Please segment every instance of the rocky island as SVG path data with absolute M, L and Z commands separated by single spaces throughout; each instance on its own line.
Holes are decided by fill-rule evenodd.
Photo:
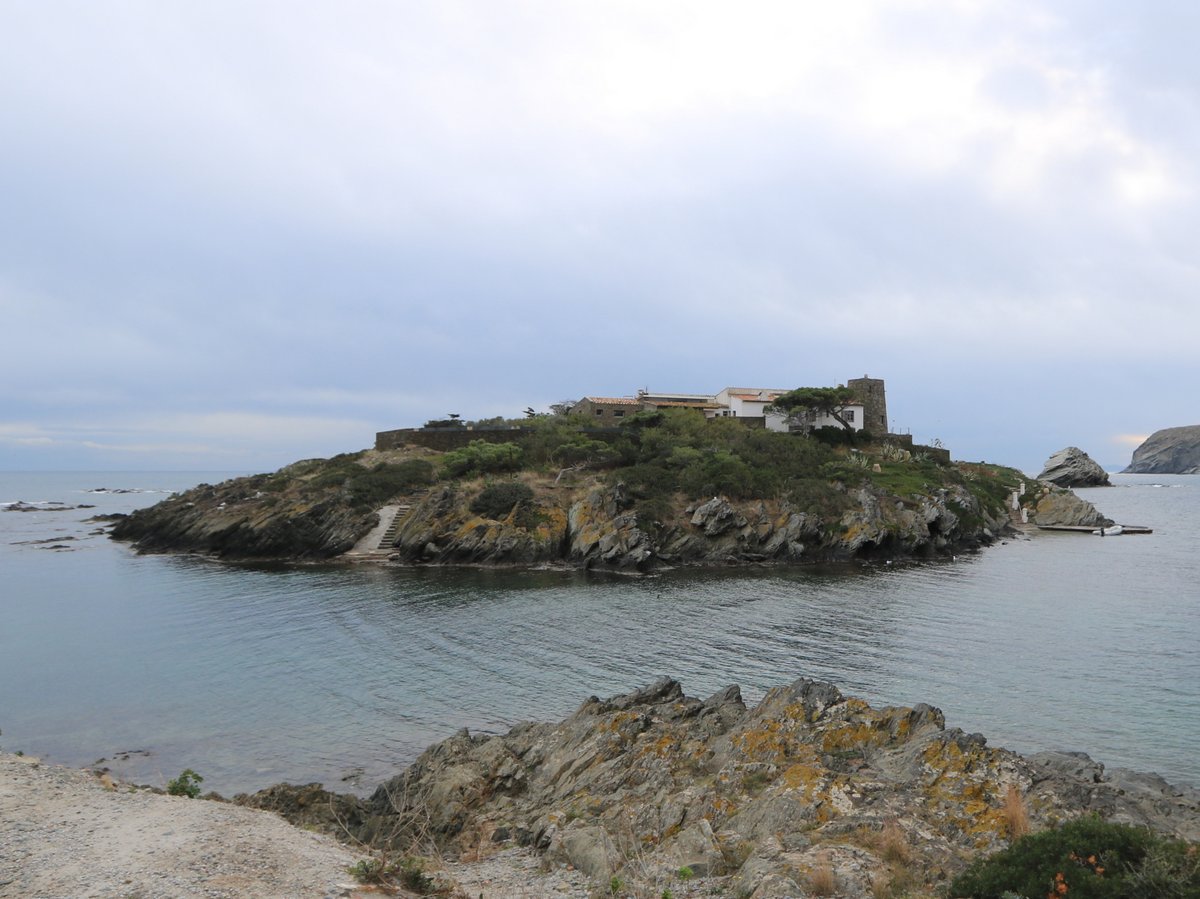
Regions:
M 546 420 L 501 441 L 466 432 L 455 447 L 443 450 L 407 445 L 296 463 L 275 472 L 194 488 L 117 522 L 111 536 L 132 542 L 140 552 L 202 552 L 226 559 L 290 559 L 375 558 L 410 564 L 471 565 L 562 565 L 633 570 L 679 565 L 934 557 L 975 548 L 996 540 L 1011 524 L 1013 494 L 1027 486 L 1031 503 L 1045 490 L 1011 468 L 950 461 L 948 453 L 842 434 L 829 441 L 747 428 L 731 420 L 708 421 L 688 411 L 644 413 L 602 440 L 569 421 Z
M 1200 425 L 1193 425 L 1163 429 L 1155 432 L 1134 451 L 1130 464 L 1123 473 L 1142 474 L 1200 474 Z

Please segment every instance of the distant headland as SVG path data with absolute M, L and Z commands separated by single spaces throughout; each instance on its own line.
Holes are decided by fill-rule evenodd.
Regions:
M 1162 429 L 1155 432 L 1134 451 L 1130 464 L 1123 473 L 1150 474 L 1200 474 L 1200 424 Z

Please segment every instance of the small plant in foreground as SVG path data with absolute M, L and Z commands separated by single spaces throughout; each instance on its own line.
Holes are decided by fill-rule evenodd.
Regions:
M 879 845 L 881 854 L 885 862 L 901 865 L 907 864 L 911 856 L 907 839 L 903 830 L 895 820 L 890 820 L 884 826 L 879 836 Z
M 684 866 L 678 869 L 677 875 L 679 879 L 686 882 L 695 876 L 693 869 L 688 866 Z
M 175 796 L 185 796 L 193 799 L 198 797 L 201 792 L 200 783 L 205 779 L 188 767 L 179 776 L 169 781 L 166 786 L 167 794 Z
M 1027 835 L 1030 830 L 1028 811 L 1024 799 L 1016 785 L 1010 784 L 1007 789 L 1004 800 L 1002 811 L 1010 839 L 1015 840 Z
M 1009 892 L 1031 899 L 1153 899 L 1200 897 L 1200 870 L 1196 847 L 1160 837 L 1145 829 L 1107 822 L 1093 816 L 1074 820 L 1059 827 L 1019 838 L 1007 849 L 986 858 L 977 859 L 951 886 L 950 895 L 975 899 L 998 899 Z
M 837 880 L 831 865 L 826 859 L 812 870 L 808 876 L 809 890 L 814 896 L 833 896 L 837 891 Z
M 359 883 L 381 885 L 396 884 L 414 893 L 428 893 L 434 888 L 433 880 L 423 872 L 420 860 L 410 856 L 398 862 L 390 862 L 381 857 L 362 859 L 346 869 Z

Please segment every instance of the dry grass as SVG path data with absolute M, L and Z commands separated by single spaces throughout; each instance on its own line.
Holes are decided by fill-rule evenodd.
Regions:
M 1002 808 L 1002 812 L 1008 834 L 1011 840 L 1015 840 L 1030 833 L 1030 826 L 1028 809 L 1023 796 L 1015 784 L 1010 784 L 1005 794 Z
M 831 865 L 827 860 L 823 860 L 808 874 L 809 891 L 812 895 L 825 897 L 832 896 L 837 892 L 837 880 Z
M 911 854 L 907 838 L 903 830 L 895 820 L 890 820 L 884 826 L 879 836 L 879 850 L 884 861 L 888 863 L 904 865 L 909 862 Z

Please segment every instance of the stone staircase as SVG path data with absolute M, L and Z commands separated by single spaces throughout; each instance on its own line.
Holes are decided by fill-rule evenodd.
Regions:
M 378 510 L 381 522 L 359 541 L 345 556 L 354 559 L 378 560 L 386 558 L 393 550 L 393 545 L 399 530 L 414 507 L 415 502 L 398 502 L 387 505 Z
M 412 509 L 412 505 L 407 503 L 397 504 L 391 521 L 381 535 L 375 548 L 376 552 L 390 552 L 393 548 L 396 537 L 400 527 L 408 516 Z

